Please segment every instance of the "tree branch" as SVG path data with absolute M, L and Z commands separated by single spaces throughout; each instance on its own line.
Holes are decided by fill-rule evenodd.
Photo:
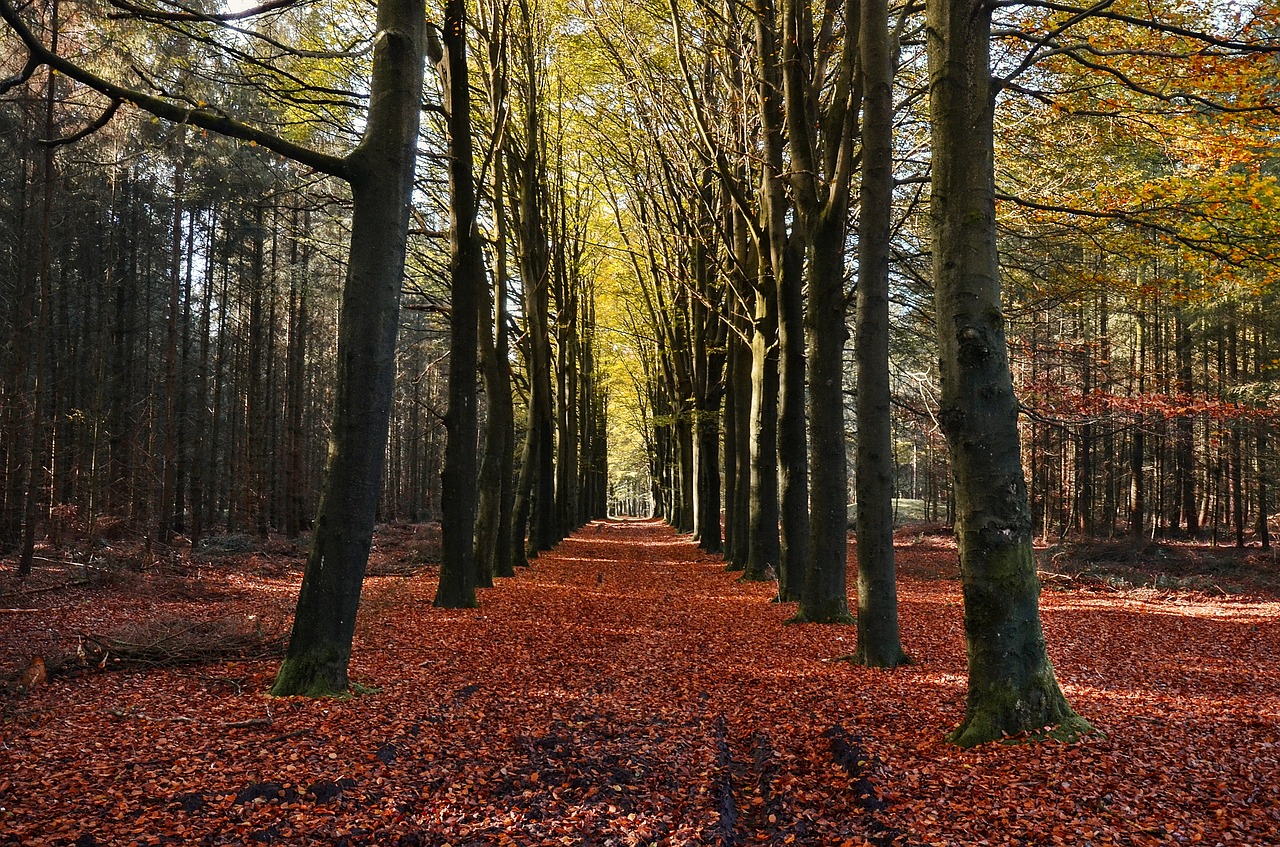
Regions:
M 46 147 L 63 146 L 73 144 L 86 137 L 104 128 L 111 120 L 124 101 L 114 98 L 99 118 L 81 130 L 69 136 L 51 139 L 43 139 L 39 142 Z
M 247 19 L 273 11 L 285 9 L 299 4 L 301 0 L 272 0 L 237 12 L 209 13 L 199 12 L 177 4 L 178 11 L 168 12 L 136 5 L 125 0 L 109 0 L 110 4 L 131 16 L 156 21 L 176 21 L 223 22 Z
M 257 145 L 321 172 L 343 179 L 349 179 L 346 159 L 320 152 L 285 139 L 206 107 L 190 108 L 109 81 L 54 53 L 27 27 L 8 0 L 0 0 L 0 16 L 26 46 L 31 56 L 28 64 L 44 65 L 112 99 L 127 102 L 160 118 L 210 131 Z

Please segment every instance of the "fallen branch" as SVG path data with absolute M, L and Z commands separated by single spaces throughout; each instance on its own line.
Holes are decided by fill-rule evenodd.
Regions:
M 144 721 L 155 722 L 196 723 L 196 719 L 188 716 L 155 717 L 140 713 L 133 712 L 126 710 L 108 708 L 107 713 L 119 719 L 134 718 Z
M 69 588 L 85 586 L 89 585 L 89 581 L 85 579 L 77 579 L 48 586 L 9 592 L 0 596 L 6 598 L 28 597 Z
M 234 729 L 269 726 L 273 725 L 273 719 L 268 717 L 266 718 L 256 718 L 222 724 L 224 729 Z
M 152 667 L 167 667 L 232 659 L 261 658 L 279 655 L 283 651 L 284 639 L 282 633 L 264 633 L 260 620 L 233 615 L 210 620 L 190 620 L 175 616 L 130 623 L 109 634 L 81 634 L 87 661 L 104 667 L 108 656 L 114 666 L 128 665 Z

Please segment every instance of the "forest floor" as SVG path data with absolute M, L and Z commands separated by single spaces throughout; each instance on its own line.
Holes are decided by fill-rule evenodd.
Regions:
M 421 527 L 387 527 L 379 533 L 358 626 L 351 676 L 373 692 L 341 701 L 266 698 L 277 660 L 260 652 L 278 644 L 294 602 L 303 558 L 281 541 L 240 553 L 181 555 L 138 572 L 100 555 L 76 566 L 44 563 L 33 579 L 19 586 L 5 561 L 0 578 L 0 673 L 20 671 L 32 656 L 85 651 L 29 693 L 0 695 L 0 845 L 263 844 L 372 845 L 944 845 L 1280 844 L 1280 613 L 1273 559 L 1256 558 L 1270 576 L 1250 583 L 1238 556 L 1232 570 L 1191 576 L 1159 559 L 1111 562 L 1051 550 L 1045 556 L 1044 624 L 1058 676 L 1074 706 L 1104 734 L 1077 744 L 990 745 L 965 752 L 943 741 L 964 712 L 965 672 L 959 583 L 951 539 L 903 530 L 898 550 L 903 640 L 916 664 L 885 673 L 838 660 L 854 648 L 853 626 L 784 626 L 792 607 L 771 602 L 771 584 L 739 582 L 720 562 L 654 521 L 595 522 L 495 588 L 483 590 L 478 611 L 432 609 L 438 568 L 421 564 L 437 542 Z M 169 667 L 183 645 L 246 635 L 245 657 Z M 156 648 L 119 662 L 139 643 Z

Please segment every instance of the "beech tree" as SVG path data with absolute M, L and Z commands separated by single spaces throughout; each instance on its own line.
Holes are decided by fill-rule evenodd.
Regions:
M 477 418 L 476 367 L 480 316 L 479 291 L 485 277 L 481 239 L 478 230 L 467 43 L 467 16 L 465 0 L 449 0 L 446 6 L 442 34 L 444 55 L 441 61 L 449 142 L 450 226 L 450 349 L 449 404 L 446 419 L 448 434 L 442 484 L 447 495 L 443 505 L 441 578 L 434 605 L 456 609 L 476 606 L 475 588 L 478 581 L 474 541 L 477 496 L 475 487 L 478 465 L 476 450 Z
M 112 104 L 130 103 L 162 118 L 253 143 L 349 182 L 353 202 L 352 229 L 338 343 L 339 365 L 332 440 L 309 557 L 287 652 L 271 692 L 277 695 L 301 694 L 317 696 L 347 691 L 347 667 L 363 578 L 371 543 L 385 453 L 394 379 L 395 347 L 421 104 L 425 47 L 425 8 L 421 0 L 383 0 L 379 3 L 366 126 L 360 144 L 343 158 L 299 145 L 204 105 L 195 106 L 119 85 L 57 54 L 34 35 L 8 1 L 0 3 L 0 15 L 30 51 L 27 76 L 42 64 L 106 96 Z
M 930 210 L 941 388 L 939 417 L 949 443 L 956 500 L 956 531 L 963 583 L 969 678 L 966 718 L 949 738 L 963 747 L 1052 728 L 1061 737 L 1074 737 L 1091 729 L 1070 707 L 1057 682 L 1047 651 L 1039 614 L 1039 585 L 1032 546 L 1030 509 L 1022 467 L 1017 426 L 1018 403 L 1014 395 L 1005 336 L 996 240 L 993 145 L 995 94 L 990 68 L 991 7 L 982 0 L 931 0 L 927 7 L 933 156 Z
M 894 492 L 889 361 L 889 273 L 893 192 L 892 105 L 893 57 L 887 3 L 882 0 L 861 0 L 860 56 L 863 78 L 862 162 L 855 351 L 857 366 L 857 504 L 858 642 L 855 654 L 860 663 L 878 667 L 892 667 L 907 661 L 899 637 L 893 546 L 893 500 Z

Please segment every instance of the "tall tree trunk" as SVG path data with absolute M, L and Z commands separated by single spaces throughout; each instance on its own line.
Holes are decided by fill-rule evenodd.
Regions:
M 803 280 L 805 239 L 794 233 L 785 239 L 781 257 L 781 269 L 777 277 L 779 369 L 777 444 L 779 487 L 780 543 L 779 601 L 801 601 L 800 616 L 806 620 L 823 621 L 830 614 L 848 619 L 847 602 L 841 590 L 839 598 L 829 598 L 826 585 L 814 588 L 816 593 L 810 595 L 806 572 L 811 564 L 810 541 L 809 445 L 805 383 L 806 361 Z M 833 608 L 804 608 L 810 596 L 824 607 L 832 600 Z M 822 462 L 844 463 L 842 450 L 839 456 L 821 456 Z M 839 292 L 841 318 L 838 337 L 843 338 L 843 290 Z M 844 571 L 842 566 L 839 579 L 843 587 Z M 842 267 L 836 277 L 843 278 Z
M 722 434 L 722 458 L 723 476 L 724 520 L 723 554 L 729 569 L 734 569 L 737 556 L 736 547 L 736 526 L 738 519 L 736 500 L 737 479 L 736 453 L 738 440 L 736 407 L 738 387 L 734 378 L 740 346 L 731 332 L 727 341 L 726 369 Z
M 515 488 L 511 530 L 508 542 L 508 556 L 513 568 L 529 566 L 526 542 L 526 533 L 532 513 L 532 500 L 537 448 L 532 434 L 526 434 L 526 439 L 523 445 L 519 472 Z
M 732 460 L 736 467 L 735 520 L 730 530 L 733 536 L 733 556 L 728 563 L 732 570 L 745 570 L 748 561 L 751 547 L 751 430 L 753 387 L 752 378 L 752 348 L 744 342 L 736 338 L 731 342 L 736 350 L 736 358 L 730 378 L 734 383 L 735 398 L 730 413 L 735 419 L 735 448 Z
M 890 53 L 887 0 L 861 0 L 860 57 L 864 78 L 859 248 L 855 341 L 857 372 L 856 521 L 858 581 L 858 639 L 855 657 L 859 663 L 874 667 L 894 667 L 907 661 L 899 635 L 893 538 L 894 460 L 891 427 L 891 400 L 889 370 L 889 270 L 893 180 L 892 169 L 892 57 Z
M 176 488 L 178 457 L 177 421 L 178 417 L 178 361 L 180 301 L 183 249 L 183 195 L 185 191 L 185 126 L 178 130 L 178 149 L 173 181 L 173 211 L 171 235 L 172 239 L 169 274 L 169 297 L 165 354 L 165 414 L 162 459 L 163 464 L 161 492 L 156 511 L 157 523 L 156 537 L 159 542 L 166 545 L 172 543 L 176 521 Z
M 786 278 L 807 286 L 810 295 L 801 346 L 807 346 L 809 443 L 806 475 L 811 472 L 813 491 L 805 491 L 804 557 L 795 564 L 804 569 L 803 580 L 797 580 L 793 563 L 783 562 L 789 593 L 801 601 L 796 620 L 837 623 L 850 622 L 847 594 L 847 468 L 843 413 L 843 350 L 846 337 L 844 276 L 845 236 L 854 158 L 853 146 L 860 94 L 854 75 L 861 23 L 856 2 L 830 2 L 821 7 L 821 21 L 816 21 L 814 4 L 782 0 L 781 74 L 790 157 L 788 180 L 795 211 L 791 237 L 798 267 L 778 282 L 782 327 L 788 327 L 787 304 L 799 296 L 784 294 Z M 839 54 L 833 56 L 832 33 L 842 17 L 845 31 Z M 784 416 L 789 404 L 790 367 L 783 366 Z M 798 418 L 804 418 L 804 385 L 797 387 Z M 784 530 L 793 509 L 784 493 Z M 802 440 L 799 422 L 788 425 L 796 435 L 787 441 Z M 805 251 L 808 256 L 807 279 L 800 283 Z
M 506 328 L 507 308 L 507 266 L 503 153 L 497 150 L 494 162 L 494 291 L 481 302 L 480 352 L 486 399 L 487 413 L 483 455 L 478 483 L 479 495 L 475 540 L 479 571 L 497 576 L 515 576 L 514 566 L 509 549 L 502 541 L 510 537 L 513 487 L 514 420 Z
M 205 436 L 208 428 L 209 397 L 208 392 L 212 318 L 212 305 L 216 279 L 214 272 L 214 237 L 218 229 L 218 216 L 215 205 L 210 211 L 206 232 L 206 259 L 202 287 L 203 291 L 200 322 L 200 346 L 197 364 L 192 426 L 192 441 L 194 446 L 191 479 L 191 511 L 190 542 L 193 550 L 197 549 L 206 525 L 206 504 L 209 498 L 207 490 L 209 443 Z
M 1271 425 L 1265 415 L 1258 415 L 1255 425 L 1255 434 L 1257 473 L 1256 480 L 1258 515 L 1255 531 L 1262 549 L 1270 549 L 1272 544 L 1269 525 L 1271 504 L 1270 489 L 1273 477 L 1270 468 L 1274 466 L 1275 456 L 1268 456 L 1269 432 Z M 1261 381 L 1271 358 L 1265 324 L 1268 312 L 1260 302 L 1254 312 L 1255 324 L 1256 352 L 1254 359 L 1254 379 Z
M 466 0 L 447 0 L 443 31 L 445 54 L 445 105 L 449 134 L 450 236 L 451 252 L 449 266 L 451 298 L 450 325 L 450 365 L 448 385 L 448 408 L 445 418 L 447 437 L 442 483 L 442 559 L 440 580 L 434 606 L 449 608 L 475 608 L 477 576 L 474 543 L 477 471 L 477 408 L 476 373 L 480 290 L 485 278 L 481 239 L 475 222 L 477 214 L 470 113 L 470 94 L 466 49 Z
M 1129 452 L 1130 489 L 1129 498 L 1129 536 L 1136 538 L 1144 536 L 1146 521 L 1145 449 L 1145 417 L 1140 411 L 1135 413 Z M 1135 369 L 1138 374 L 1138 395 L 1144 394 L 1145 387 L 1146 322 L 1143 316 L 1140 312 L 1136 319 L 1137 345 L 1137 363 Z
M 804 407 L 804 382 L 805 366 L 802 281 L 805 242 L 798 221 L 794 224 L 796 232 L 789 232 L 788 219 L 793 215 L 785 181 L 786 162 L 784 154 L 784 82 L 781 62 L 787 39 L 778 37 L 781 20 L 773 0 L 755 0 L 759 81 L 757 89 L 763 152 L 761 211 L 768 245 L 767 258 L 776 296 L 778 359 L 778 421 L 775 426 L 781 530 L 778 569 L 780 601 L 801 600 L 806 565 L 809 557 L 808 473 L 807 462 L 808 443 Z
M 949 738 L 963 747 L 1053 728 L 1053 734 L 1072 738 L 1091 729 L 1067 704 L 1048 657 L 1038 609 L 1039 590 L 1032 548 L 1030 511 L 1020 457 L 1016 410 L 1004 331 L 996 244 L 993 147 L 994 96 L 989 63 L 991 7 L 980 0 L 929 0 L 927 15 L 933 167 L 930 215 L 941 379 L 940 421 L 950 446 L 956 502 L 956 529 L 963 583 L 969 682 L 966 718 Z
M 531 451 L 528 541 L 525 549 L 533 553 L 551 548 L 556 540 L 554 453 L 555 416 L 552 389 L 552 366 L 549 319 L 550 289 L 552 282 L 546 222 L 545 159 L 540 98 L 539 53 L 533 41 L 536 24 L 533 11 L 525 0 L 519 0 L 521 22 L 528 39 L 522 46 L 526 80 L 523 151 L 514 161 L 518 200 L 513 211 L 524 291 L 530 392 L 527 433 L 532 445 Z
M 291 538 L 297 538 L 304 527 L 305 432 L 303 424 L 306 393 L 306 354 L 309 323 L 308 290 L 311 246 L 309 240 L 299 245 L 300 238 L 295 234 L 292 249 L 297 251 L 291 281 L 290 309 L 286 361 L 286 387 L 287 417 L 285 446 L 286 456 L 285 532 Z M 310 213 L 309 209 L 302 215 L 302 233 L 310 232 Z
M 339 365 L 331 446 L 308 560 L 287 652 L 271 690 L 273 694 L 319 696 L 344 693 L 348 687 L 347 669 L 362 583 L 372 539 L 394 387 L 395 349 L 422 93 L 426 13 L 422 0 L 379 0 L 367 125 L 362 141 L 346 160 L 353 198 L 352 228 L 347 275 L 343 290 L 337 356 Z M 466 524 L 468 550 L 471 524 Z
M 1177 529 L 1180 521 L 1189 536 L 1193 538 L 1199 533 L 1199 518 L 1196 500 L 1196 484 L 1194 434 L 1194 417 L 1189 413 L 1178 416 L 1176 422 L 1175 473 L 1175 486 L 1177 490 L 1177 507 L 1178 519 L 1173 520 L 1173 529 Z M 1174 332 L 1178 392 L 1185 397 L 1190 397 L 1194 389 L 1193 380 L 1193 342 L 1190 327 L 1180 306 L 1174 309 L 1175 325 Z
M 743 579 L 762 580 L 775 578 L 780 564 L 780 553 L 776 443 L 778 383 L 776 341 L 776 313 L 775 298 L 768 275 L 763 272 L 756 292 L 755 312 L 751 348 L 751 401 L 748 434 L 750 456 L 749 467 L 749 532 L 747 560 Z
M 29 438 L 23 490 L 23 530 L 21 551 L 17 571 L 19 578 L 29 577 L 33 567 L 36 525 L 39 521 L 45 472 L 45 399 L 48 392 L 47 360 L 52 288 L 50 278 L 52 274 L 51 245 L 55 179 L 55 147 L 46 146 L 43 152 L 40 172 L 42 201 L 39 246 L 39 284 L 35 309 L 35 330 L 31 337 L 32 392 L 30 401 Z M 55 137 L 56 74 L 50 69 L 46 82 L 44 129 L 47 139 Z M 50 24 L 52 31 L 52 50 L 57 51 L 60 7 L 59 0 L 54 0 L 50 10 Z
M 845 209 L 833 209 L 817 218 L 810 257 L 808 333 L 810 385 L 808 407 L 811 431 L 812 517 L 812 545 L 797 619 L 818 623 L 852 623 L 847 596 L 848 477 L 844 427 L 843 354 L 846 337 L 844 275 Z M 882 423 L 887 428 L 889 423 L 887 413 Z

